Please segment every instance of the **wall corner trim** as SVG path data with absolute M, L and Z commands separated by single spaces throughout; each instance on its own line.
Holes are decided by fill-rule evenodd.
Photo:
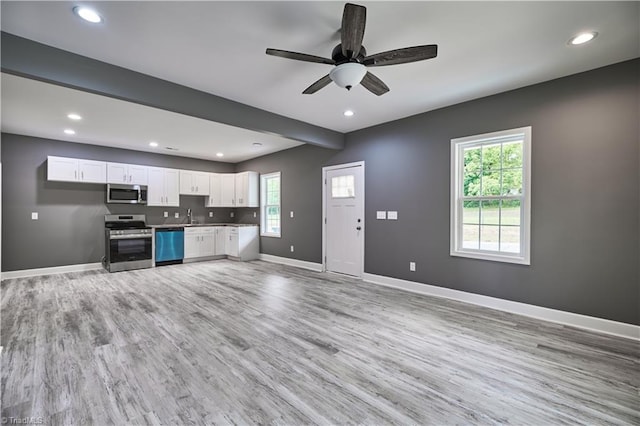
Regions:
M 265 261 L 273 263 L 277 263 L 286 265 L 310 270 L 318 272 L 323 272 L 323 264 L 294 259 L 282 257 L 267 254 L 259 253 L 259 259 Z
M 378 285 L 399 289 L 419 294 L 445 298 L 468 303 L 551 322 L 615 336 L 640 341 L 640 326 L 548 308 L 481 295 L 432 285 L 372 274 L 366 272 L 363 276 L 363 281 Z
M 61 266 L 41 268 L 21 270 L 2 272 L 2 280 L 20 278 L 39 276 L 75 272 L 81 272 L 102 269 L 102 264 L 98 262 L 99 263 L 79 264 Z

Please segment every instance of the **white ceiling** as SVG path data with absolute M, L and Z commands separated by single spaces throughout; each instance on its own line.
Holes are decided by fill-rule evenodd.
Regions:
M 347 132 L 469 100 L 634 58 L 640 56 L 640 2 L 356 2 L 367 7 L 367 22 L 364 44 L 369 54 L 412 45 L 439 44 L 438 58 L 421 62 L 369 69 L 392 89 L 379 98 L 359 86 L 348 92 L 332 84 L 313 95 L 300 94 L 307 86 L 330 71 L 331 66 L 289 60 L 265 55 L 265 49 L 269 47 L 329 57 L 334 46 L 339 43 L 339 29 L 344 2 L 241 2 L 175 2 L 153 1 L 131 2 L 89 2 L 106 20 L 97 26 L 80 21 L 72 12 L 72 7 L 83 2 L 21 2 L 2 1 L 2 30 L 20 36 L 187 86 L 309 123 L 342 132 Z M 570 37 L 583 30 L 595 30 L 600 34 L 594 41 L 582 46 L 567 46 Z M 346 119 L 342 113 L 346 109 L 355 110 L 355 116 Z
M 2 73 L 1 77 L 2 97 L 2 128 L 4 132 L 90 144 L 108 146 L 234 163 L 270 153 L 294 147 L 303 144 L 296 141 L 154 108 Z M 71 113 L 77 113 L 83 117 L 80 121 L 73 121 L 66 116 Z M 72 136 L 64 135 L 64 129 L 72 129 L 77 133 Z M 152 141 L 158 142 L 158 147 L 154 148 L 148 144 Z M 225 157 L 216 157 L 218 152 L 223 153 Z M 259 147 L 252 144 L 261 143 Z

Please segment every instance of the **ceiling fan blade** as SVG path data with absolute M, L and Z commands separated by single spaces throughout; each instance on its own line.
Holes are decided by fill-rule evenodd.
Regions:
M 383 66 L 407 63 L 429 59 L 433 58 L 437 56 L 437 45 L 424 45 L 392 50 L 367 56 L 361 62 L 366 66 Z
M 276 49 L 266 48 L 266 54 L 285 58 L 290 59 L 308 62 L 319 63 L 333 65 L 335 64 L 335 61 L 331 59 L 316 56 L 302 53 L 288 51 Z
M 342 53 L 347 59 L 356 58 L 361 49 L 365 29 L 366 19 L 366 8 L 355 4 L 347 3 L 344 8 L 341 31 L 341 37 Z
M 332 81 L 329 75 L 327 73 L 327 75 L 321 78 L 315 82 L 302 92 L 304 94 L 312 94 L 323 88 L 332 82 Z
M 375 95 L 380 96 L 386 93 L 390 90 L 388 86 L 377 77 L 368 71 L 361 83 L 364 87 Z

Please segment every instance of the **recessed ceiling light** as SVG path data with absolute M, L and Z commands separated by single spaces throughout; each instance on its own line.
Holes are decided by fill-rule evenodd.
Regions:
M 67 115 L 68 118 L 74 120 L 80 120 L 83 118 L 79 115 L 74 113 L 71 113 Z
M 215 154 L 217 155 L 215 156 L 219 157 L 223 157 L 224 155 L 223 153 L 219 152 Z
M 74 130 L 70 129 L 66 129 L 65 128 L 64 133 L 70 135 L 74 135 L 76 132 Z
M 154 141 L 153 141 L 148 144 L 152 147 L 157 147 L 158 145 L 158 143 Z
M 353 116 L 354 114 L 355 113 L 351 110 L 347 110 L 343 112 L 344 116 L 349 117 Z
M 598 34 L 597 32 L 585 32 L 577 35 L 573 37 L 569 40 L 568 44 L 573 45 L 580 45 L 588 42 L 594 39 Z
M 86 7 L 78 6 L 73 8 L 73 12 L 78 16 L 87 21 L 93 23 L 98 23 L 102 22 L 102 17 L 98 13 L 91 9 Z

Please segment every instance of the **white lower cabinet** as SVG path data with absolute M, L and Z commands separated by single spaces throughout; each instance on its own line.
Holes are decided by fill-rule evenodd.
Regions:
M 226 231 L 227 227 L 223 226 L 214 227 L 214 236 L 215 242 L 214 251 L 214 255 L 227 255 L 226 246 L 226 239 L 227 241 Z
M 184 235 L 184 259 L 214 256 L 215 254 L 215 227 L 195 227 L 191 228 L 185 228 Z
M 230 257 L 245 261 L 258 259 L 259 255 L 259 234 L 257 226 L 228 226 L 226 233 L 227 237 L 226 242 L 226 254 Z

